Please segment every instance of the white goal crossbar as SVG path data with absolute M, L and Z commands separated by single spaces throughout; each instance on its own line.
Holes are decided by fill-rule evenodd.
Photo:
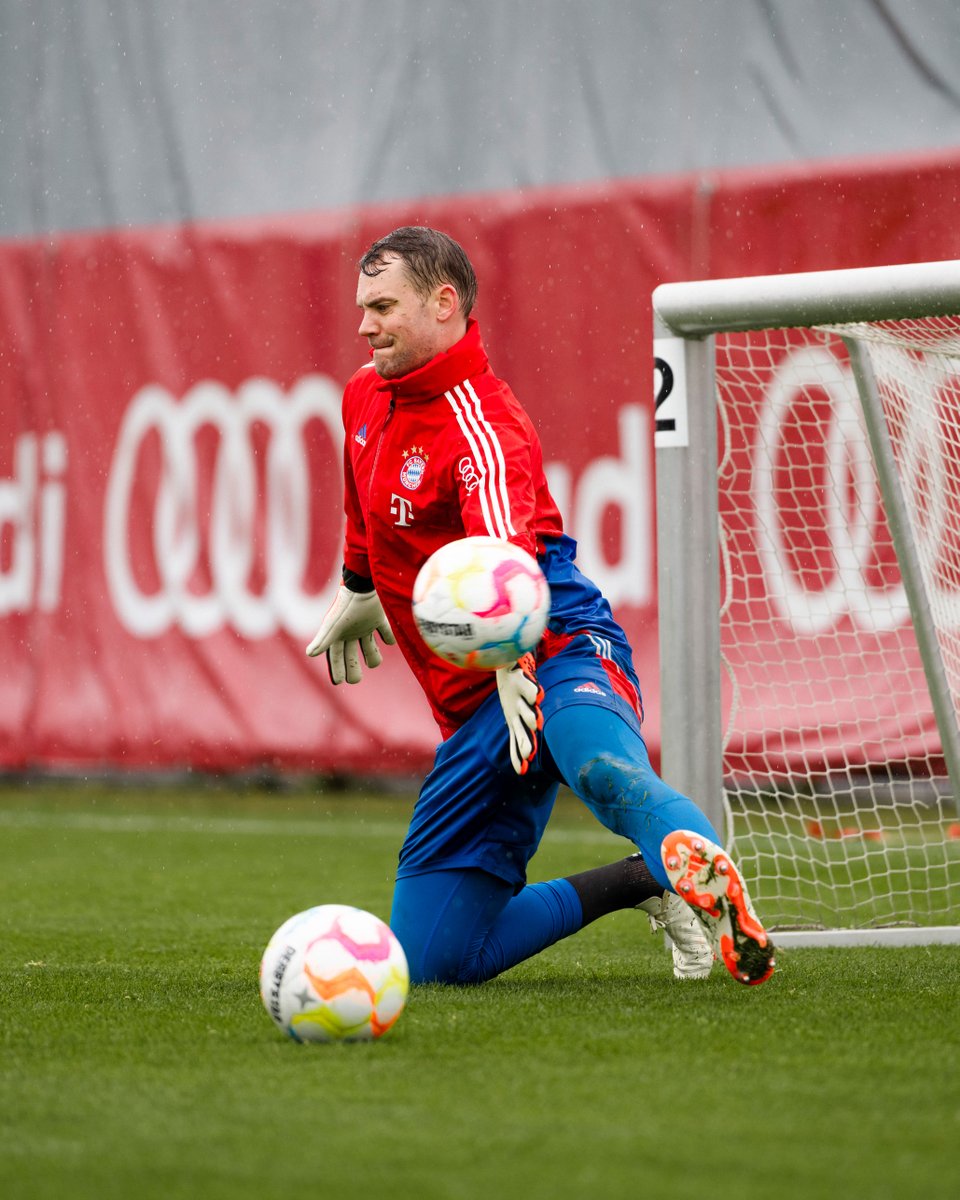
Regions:
M 851 270 L 664 284 L 653 293 L 654 319 L 657 538 L 661 669 L 662 775 L 698 801 L 738 854 L 761 904 L 779 912 L 779 944 L 903 944 L 960 940 L 960 846 L 939 845 L 941 820 L 960 793 L 960 648 L 960 624 L 939 616 L 930 589 L 960 609 L 960 552 L 956 579 L 931 581 L 929 517 L 931 476 L 950 501 L 960 501 L 960 451 L 937 449 L 937 439 L 960 448 L 960 260 Z M 814 729 L 804 713 L 789 730 L 731 733 L 730 707 L 753 686 L 760 697 L 780 673 L 811 711 L 830 709 L 833 687 L 865 711 L 884 708 L 890 675 L 868 676 L 865 664 L 902 654 L 918 667 L 903 667 L 904 677 L 926 679 L 924 699 L 903 698 L 903 758 L 886 744 L 882 761 L 870 756 L 883 742 L 870 725 L 863 749 L 843 760 L 841 721 L 823 716 L 823 729 Z M 820 503 L 828 525 L 849 518 L 859 531 L 884 528 L 897 585 L 863 587 L 865 572 L 883 573 L 856 544 L 860 577 L 833 629 L 823 615 L 854 572 L 847 552 L 813 585 L 811 563 L 826 554 L 814 536 L 804 543 L 795 527 Z M 790 625 L 783 613 L 796 589 L 791 571 L 805 575 L 811 615 Z M 793 486 L 786 532 L 765 528 L 770 498 Z M 754 559 L 768 564 L 780 554 L 786 577 L 766 595 Z M 789 434 L 788 450 L 768 447 L 772 408 Z M 905 787 L 913 809 L 909 820 L 888 818 Z M 902 901 L 910 887 L 936 894 L 935 903 Z M 840 818 L 849 806 L 863 838 L 850 837 Z M 885 890 L 879 912 L 861 904 L 861 895 Z M 905 494 L 903 466 L 908 458 L 918 495 Z M 864 596 L 879 597 L 880 614 L 864 614 Z M 787 386 L 809 394 L 792 411 Z M 795 862 L 797 880 L 782 878 L 780 862 Z M 915 393 L 927 407 L 919 417 L 906 407 Z M 936 509 L 941 531 L 957 503 Z M 838 494 L 827 500 L 824 480 L 839 477 Z M 920 428 L 934 430 L 925 449 L 918 449 Z M 868 630 L 857 643 L 851 611 Z M 837 882 L 848 898 L 838 902 L 827 894 Z M 808 378 L 812 363 L 824 370 L 823 381 Z M 835 654 L 816 675 L 819 653 Z M 937 841 L 934 867 L 927 851 Z M 927 750 L 911 748 L 926 736 Z M 890 596 L 906 597 L 899 610 Z

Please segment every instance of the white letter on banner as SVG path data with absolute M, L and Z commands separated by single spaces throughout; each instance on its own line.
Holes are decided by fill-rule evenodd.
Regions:
M 35 558 L 35 533 L 34 529 L 38 475 L 37 440 L 35 434 L 24 434 L 16 439 L 14 454 L 14 478 L 0 480 L 0 539 L 6 527 L 10 529 L 12 550 L 7 571 L 0 570 L 0 616 L 13 612 L 27 612 L 31 605 Z
M 651 499 L 652 481 L 648 415 L 639 403 L 622 406 L 618 415 L 620 457 L 604 456 L 592 461 L 582 473 L 577 485 L 572 517 L 572 535 L 578 540 L 578 561 L 584 573 L 596 582 L 612 605 L 640 606 L 649 602 L 652 594 Z M 602 532 L 603 518 L 608 508 L 618 508 L 620 513 L 621 551 L 618 561 L 611 563 L 604 556 Z
M 37 596 L 37 606 L 42 612 L 54 611 L 60 604 L 66 524 L 66 487 L 62 479 L 67 463 L 67 441 L 62 433 L 54 431 L 44 435 L 42 451 L 43 468 L 46 477 L 41 488 L 39 510 L 40 566 Z

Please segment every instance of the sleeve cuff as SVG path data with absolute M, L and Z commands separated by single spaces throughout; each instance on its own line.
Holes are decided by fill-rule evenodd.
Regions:
M 375 591 L 375 586 L 373 580 L 349 569 L 344 565 L 342 571 L 342 578 L 344 586 L 349 590 L 356 593 L 369 593 Z

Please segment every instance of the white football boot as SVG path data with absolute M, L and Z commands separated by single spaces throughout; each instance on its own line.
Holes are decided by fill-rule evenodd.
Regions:
M 666 890 L 661 896 L 656 896 L 639 904 L 637 908 L 647 913 L 653 932 L 662 931 L 670 938 L 674 976 L 679 980 L 704 979 L 709 976 L 714 960 L 714 954 L 693 911 L 680 897 Z
M 677 830 L 667 836 L 661 845 L 661 857 L 670 883 L 698 920 L 715 954 L 738 982 L 749 985 L 760 985 L 772 975 L 775 965 L 774 946 L 754 910 L 738 870 L 723 848 L 700 834 L 685 830 Z

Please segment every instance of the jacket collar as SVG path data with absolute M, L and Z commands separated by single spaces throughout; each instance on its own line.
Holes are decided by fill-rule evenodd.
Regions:
M 456 385 L 484 370 L 488 362 L 477 321 L 470 317 L 464 336 L 448 350 L 437 355 L 421 367 L 403 376 L 393 379 L 380 381 L 377 385 L 377 390 L 391 392 L 399 399 L 427 399 L 441 395 Z

